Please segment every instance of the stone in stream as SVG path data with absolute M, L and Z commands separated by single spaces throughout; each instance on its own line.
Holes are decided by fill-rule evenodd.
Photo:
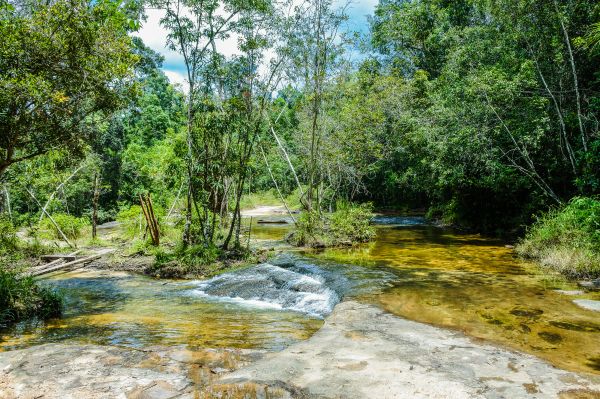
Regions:
M 579 306 L 586 309 L 596 311 L 600 311 L 600 301 L 596 300 L 582 299 L 577 299 L 572 301 Z
M 554 291 L 560 294 L 572 296 L 575 296 L 584 294 L 584 291 L 580 290 L 556 290 Z

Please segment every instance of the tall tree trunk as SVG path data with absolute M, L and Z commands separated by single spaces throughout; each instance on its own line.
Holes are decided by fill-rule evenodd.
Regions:
M 193 112 L 192 108 L 193 104 L 192 101 L 193 91 L 190 83 L 187 118 L 187 133 L 186 137 L 187 149 L 187 182 L 188 184 L 185 222 L 183 234 L 183 242 L 184 246 L 188 246 L 192 244 L 191 230 L 192 218 L 193 186 L 192 188 L 193 180 L 193 151 L 192 134 Z
M 92 224 L 92 239 L 96 239 L 97 235 L 97 224 L 98 220 L 97 216 L 98 208 L 98 202 L 100 193 L 99 182 L 99 173 L 97 172 L 94 177 L 94 188 L 93 201 Z
M 560 11 L 557 0 L 555 0 L 554 3 L 561 27 L 567 48 L 568 52 L 570 65 L 573 79 L 574 89 L 576 96 L 576 101 L 577 115 L 581 138 L 584 151 L 588 152 L 587 143 L 587 138 L 586 136 L 582 118 L 581 103 L 580 93 L 579 90 L 578 79 L 574 57 L 569 35 L 565 25 L 564 20 Z

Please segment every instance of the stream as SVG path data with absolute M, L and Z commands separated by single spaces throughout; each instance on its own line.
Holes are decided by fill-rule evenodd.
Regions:
M 499 241 L 429 225 L 421 217 L 378 217 L 377 238 L 373 242 L 350 248 L 309 251 L 286 250 L 268 262 L 199 281 L 156 280 L 136 274 L 104 271 L 81 271 L 56 275 L 45 279 L 44 283 L 60 289 L 65 295 L 65 312 L 63 317 L 46 321 L 33 320 L 21 323 L 0 333 L 0 350 L 9 350 L 52 342 L 88 343 L 139 348 L 155 345 L 180 347 L 190 349 L 222 347 L 281 350 L 314 334 L 337 303 L 345 299 L 376 305 L 393 314 L 412 320 L 461 331 L 471 337 L 530 353 L 568 370 L 600 374 L 600 313 L 582 308 L 572 301 L 580 299 L 600 300 L 600 294 L 579 292 L 575 285 L 543 274 L 533 265 L 514 258 L 512 251 Z M 266 247 L 279 246 L 290 225 L 254 224 L 250 234 L 254 244 Z

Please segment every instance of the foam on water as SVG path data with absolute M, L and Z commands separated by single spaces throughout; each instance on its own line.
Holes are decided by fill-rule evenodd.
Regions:
M 212 300 L 228 302 L 258 308 L 287 310 L 300 312 L 319 317 L 323 317 L 330 313 L 335 305 L 340 301 L 341 294 L 328 285 L 327 273 L 316 266 L 288 268 L 271 264 L 266 263 L 238 271 L 220 275 L 208 280 L 196 282 L 196 288 L 189 291 L 192 295 L 199 296 Z

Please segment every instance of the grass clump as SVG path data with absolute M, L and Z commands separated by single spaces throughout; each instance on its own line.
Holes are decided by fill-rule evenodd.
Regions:
M 14 227 L 8 219 L 0 217 L 0 328 L 5 327 L 11 323 L 33 316 L 44 318 L 60 315 L 62 308 L 62 297 L 55 291 L 40 285 L 31 277 L 20 275 L 18 268 L 13 267 L 24 257 L 33 255 L 44 250 L 39 244 L 29 245 L 22 245 L 16 235 Z
M 336 205 L 336 211 L 330 214 L 324 214 L 320 215 L 316 212 L 303 212 L 297 220 L 296 230 L 286 239 L 295 246 L 319 247 L 327 247 L 349 245 L 366 242 L 370 241 L 375 235 L 375 228 L 369 223 L 373 216 L 373 207 L 371 203 L 361 204 L 354 204 L 340 201 Z
M 61 295 L 52 289 L 40 285 L 31 277 L 25 277 L 18 275 L 16 271 L 8 270 L 6 266 L 0 265 L 0 327 L 5 327 L 14 322 L 34 316 L 45 319 L 51 317 L 59 316 L 62 310 L 63 300 Z
M 544 267 L 551 269 L 571 278 L 591 278 L 600 277 L 600 202 L 599 198 L 579 197 L 572 199 L 564 208 L 551 210 L 536 221 L 530 228 L 525 237 L 517 246 L 517 253 L 524 257 L 534 259 Z

